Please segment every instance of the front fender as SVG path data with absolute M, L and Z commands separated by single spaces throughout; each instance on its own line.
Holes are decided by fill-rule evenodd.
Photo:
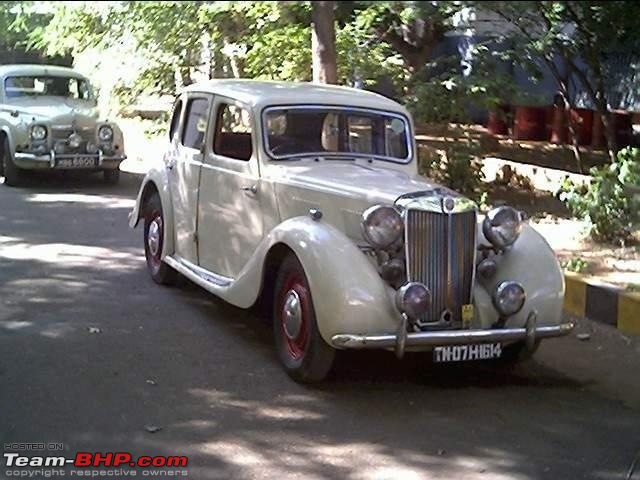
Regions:
M 491 295 L 498 284 L 503 281 L 510 280 L 520 282 L 524 288 L 527 295 L 523 309 L 507 321 L 507 326 L 521 327 L 525 325 L 527 315 L 533 310 L 537 311 L 537 320 L 539 325 L 556 325 L 561 324 L 565 285 L 563 274 L 555 254 L 542 235 L 529 225 L 525 224 L 518 240 L 503 254 L 498 257 L 498 269 L 495 278 L 483 285 L 477 284 L 474 290 L 474 299 L 480 322 L 479 328 L 488 328 L 498 318 L 498 314 L 492 304 Z M 478 237 L 484 244 L 490 244 L 485 238 L 479 224 L 478 231 Z
M 174 221 L 170 187 L 166 167 L 162 164 L 153 167 L 148 171 L 143 180 L 140 187 L 133 210 L 129 213 L 129 226 L 134 229 L 138 224 L 143 212 L 144 204 L 153 192 L 157 191 L 160 198 L 163 212 L 165 237 L 163 243 L 163 247 L 162 258 L 174 252 Z
M 16 146 L 28 142 L 28 135 L 26 127 L 20 124 L 15 124 L 7 122 L 5 124 L 3 121 L 4 125 L 0 126 L 0 130 L 4 133 L 6 138 L 9 143 L 10 152 L 14 156 L 16 151 Z
M 341 333 L 374 334 L 395 332 L 400 316 L 392 301 L 394 291 L 386 285 L 370 261 L 349 238 L 336 228 L 321 221 L 315 221 L 308 217 L 296 217 L 287 220 L 277 226 L 263 239 L 255 254 L 233 284 L 221 296 L 231 303 L 244 308 L 251 306 L 258 296 L 268 251 L 276 245 L 284 244 L 296 254 L 305 271 L 312 294 L 318 326 L 323 339 L 329 344 L 333 335 Z

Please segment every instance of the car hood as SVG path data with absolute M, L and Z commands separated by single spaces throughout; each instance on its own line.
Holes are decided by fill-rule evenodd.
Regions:
M 424 177 L 412 176 L 406 172 L 394 169 L 365 165 L 353 162 L 326 161 L 304 166 L 297 166 L 287 165 L 285 174 L 282 179 L 285 184 L 297 187 L 302 187 L 320 192 L 364 200 L 370 202 L 393 203 L 401 196 L 409 193 L 422 192 L 426 195 L 431 195 L 435 192 L 440 194 L 458 197 L 456 193 Z
M 320 209 L 323 214 L 323 219 L 345 232 L 349 237 L 359 238 L 362 211 L 375 204 L 395 204 L 440 211 L 443 197 L 453 197 L 461 209 L 475 208 L 473 202 L 451 190 L 425 178 L 401 170 L 354 162 L 333 161 L 333 160 L 292 165 L 289 161 L 283 166 L 276 184 L 281 220 L 302 215 L 308 215 L 311 208 Z
M 68 124 L 96 119 L 98 115 L 96 108 L 86 101 L 60 97 L 50 97 L 44 96 L 36 98 L 13 99 L 9 107 L 12 110 L 16 111 L 22 116 L 29 116 L 29 121 L 33 120 L 36 121 Z

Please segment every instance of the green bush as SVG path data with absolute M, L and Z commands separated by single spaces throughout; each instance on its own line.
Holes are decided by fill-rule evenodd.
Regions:
M 630 240 L 640 221 L 638 196 L 629 191 L 631 187 L 640 185 L 640 149 L 627 147 L 619 152 L 615 162 L 605 167 L 595 167 L 590 170 L 593 180 L 587 185 L 577 185 L 567 179 L 563 184 L 560 191 L 560 199 L 564 201 L 575 217 L 589 221 L 591 237 L 597 241 L 624 245 Z
M 477 200 L 481 197 L 484 176 L 482 169 L 482 163 L 478 157 L 478 141 L 467 132 L 457 127 L 447 127 L 443 135 L 444 139 L 442 148 L 438 149 L 425 145 L 419 145 L 418 153 L 420 174 L 427 176 L 435 181 Z

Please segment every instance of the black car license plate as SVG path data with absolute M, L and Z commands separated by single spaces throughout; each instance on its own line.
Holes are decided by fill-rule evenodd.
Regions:
M 95 168 L 97 164 L 97 160 L 92 157 L 76 157 L 72 158 L 68 158 L 58 159 L 56 163 L 56 167 L 63 169 L 76 169 L 91 168 Z
M 500 358 L 502 351 L 502 345 L 499 343 L 490 343 L 486 344 L 456 345 L 441 346 L 435 347 L 433 351 L 433 360 L 437 363 L 458 362 L 482 360 L 495 359 Z

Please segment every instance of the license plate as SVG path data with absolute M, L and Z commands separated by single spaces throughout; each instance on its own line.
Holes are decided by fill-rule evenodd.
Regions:
M 500 343 L 491 343 L 487 344 L 455 345 L 434 347 L 433 358 L 435 363 L 458 362 L 484 360 L 500 358 L 502 351 L 502 347 Z
M 78 168 L 95 168 L 97 162 L 95 158 L 89 157 L 74 157 L 76 158 L 62 159 L 58 159 L 56 163 L 57 168 L 71 169 Z

